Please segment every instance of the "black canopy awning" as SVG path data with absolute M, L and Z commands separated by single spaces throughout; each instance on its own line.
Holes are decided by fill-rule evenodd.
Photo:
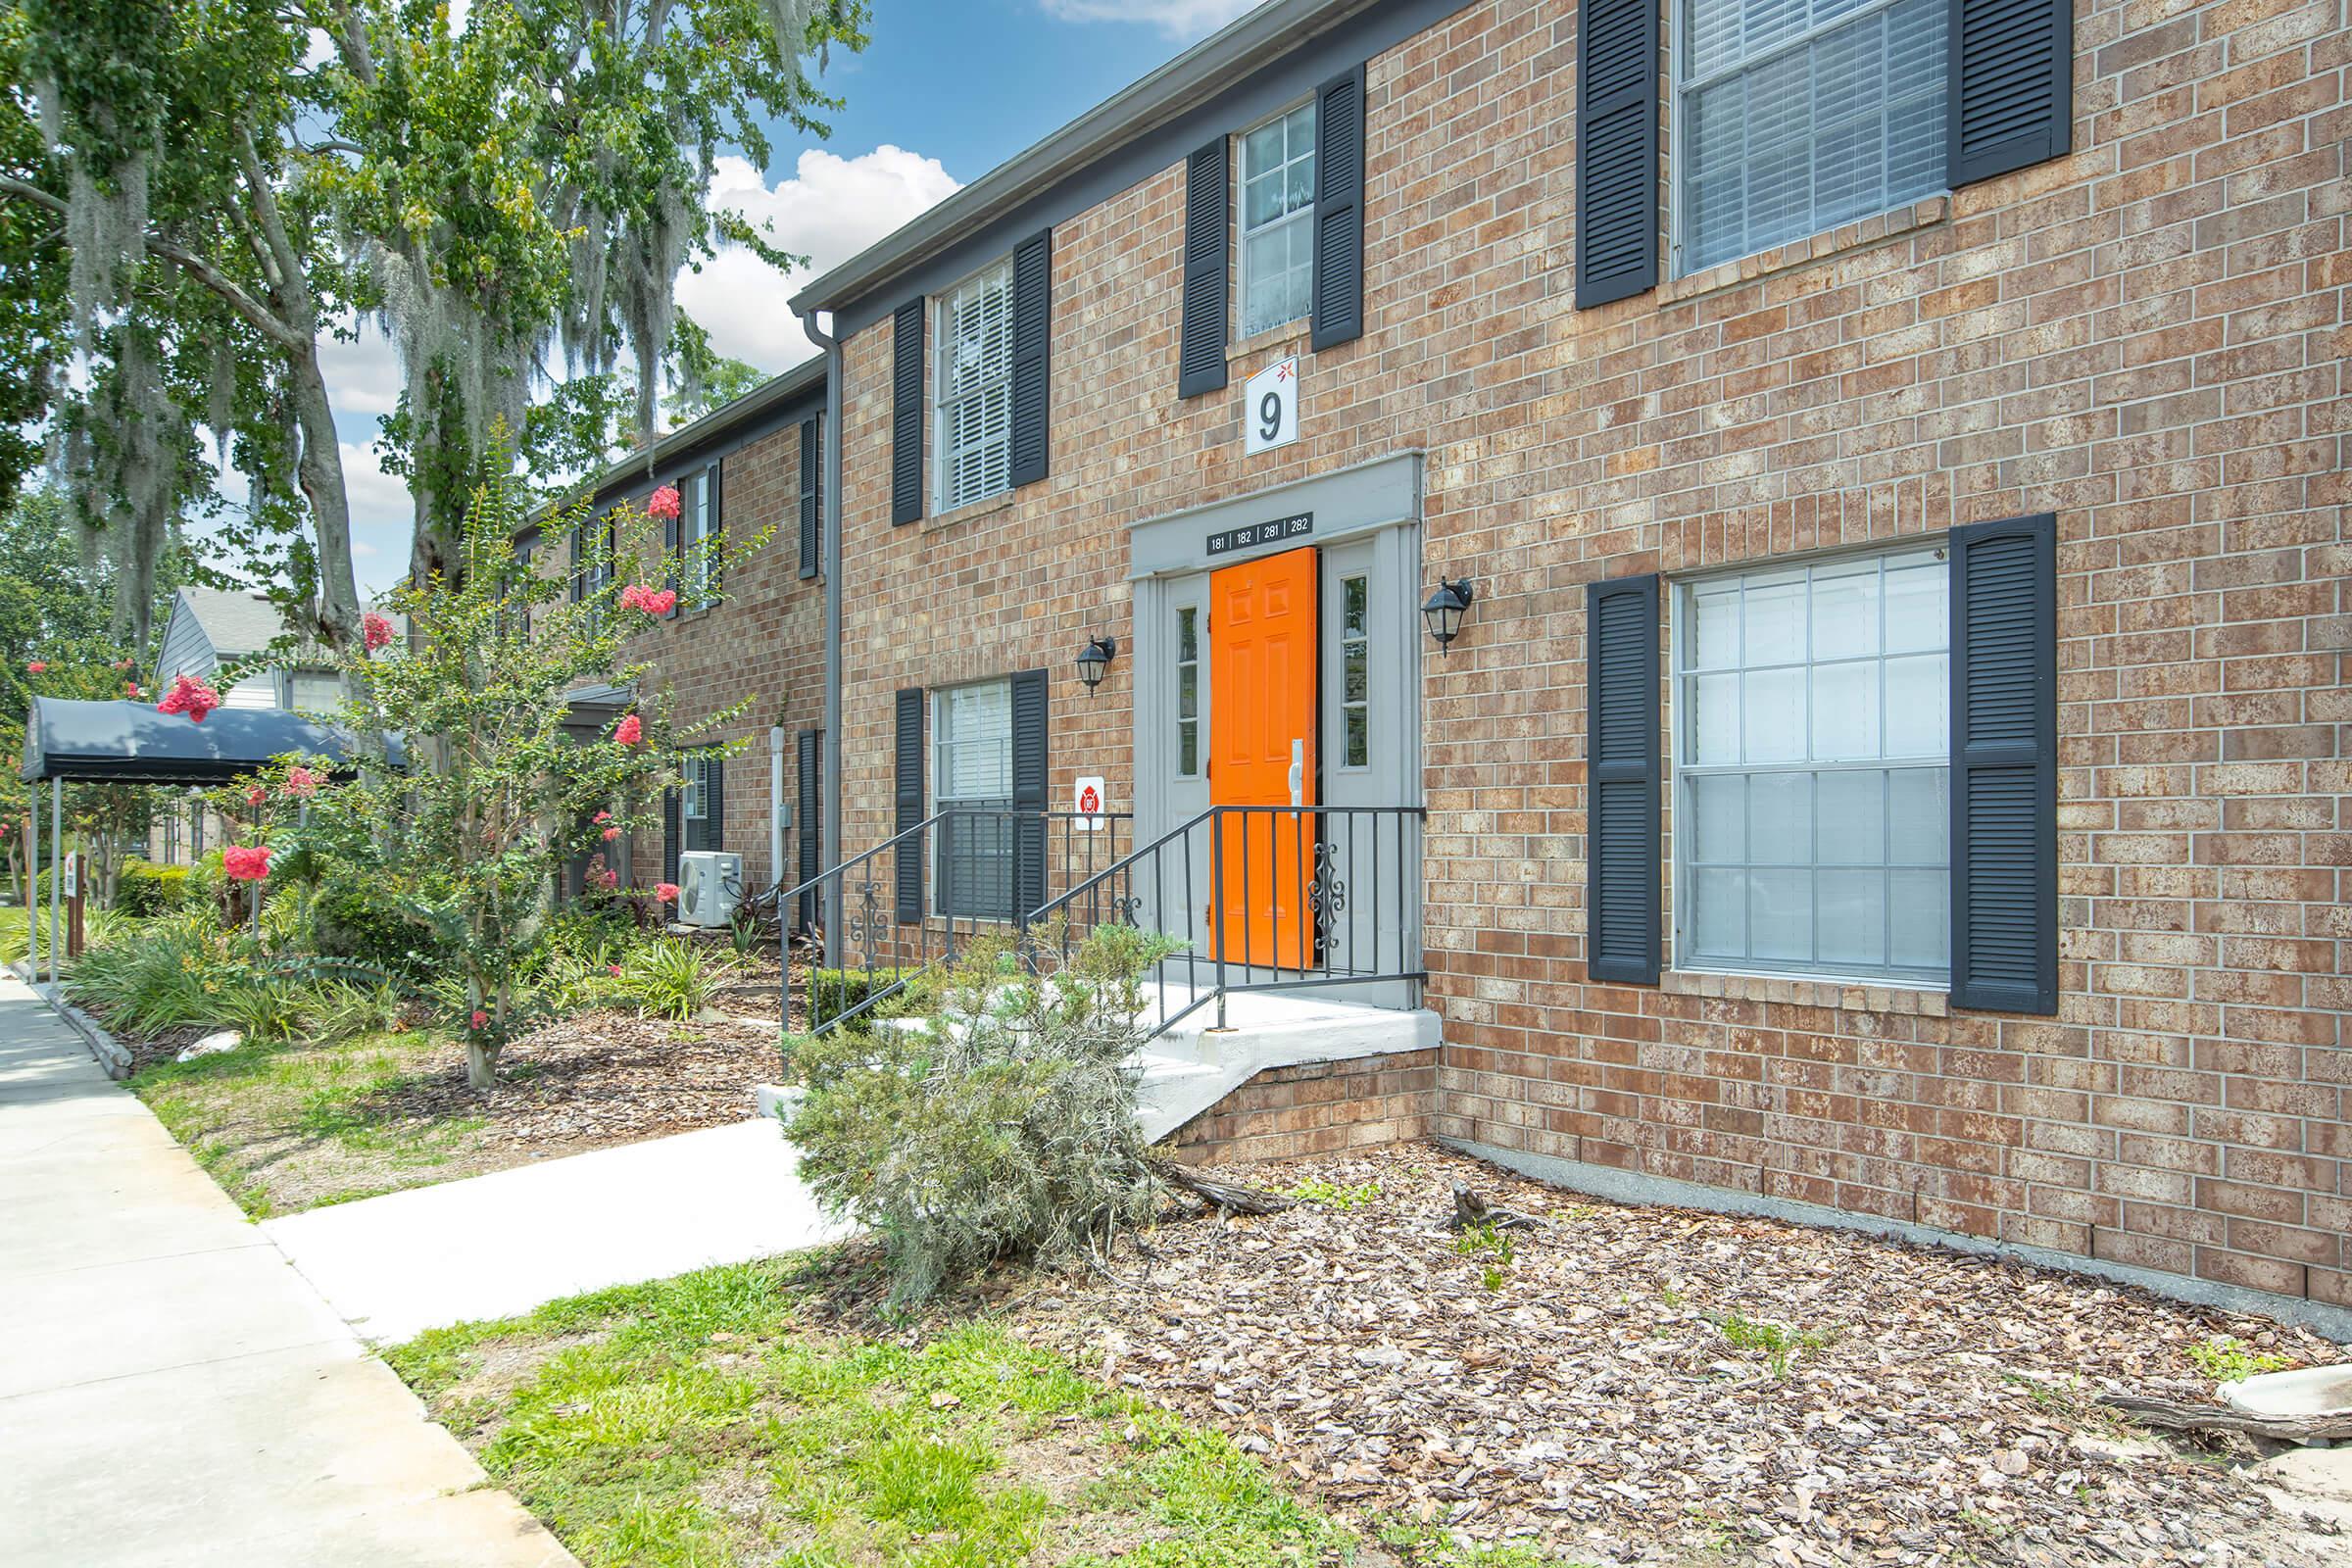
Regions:
M 27 723 L 21 778 L 36 782 L 55 778 L 139 784 L 212 785 L 248 773 L 283 755 L 298 754 L 340 763 L 351 754 L 351 736 L 345 731 L 286 710 L 220 707 L 200 722 L 157 711 L 152 705 L 134 701 L 104 702 L 34 698 Z M 398 738 L 388 741 L 388 760 L 396 766 L 402 761 Z

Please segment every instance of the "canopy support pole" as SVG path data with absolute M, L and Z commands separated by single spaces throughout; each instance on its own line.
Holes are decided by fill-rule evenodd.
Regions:
M 40 854 L 38 824 L 40 798 L 39 782 L 35 780 L 29 784 L 29 805 L 25 820 L 26 882 L 24 892 L 27 944 L 25 971 L 28 982 L 37 984 L 39 979 L 39 906 L 37 896 Z
M 51 778 L 52 790 L 52 875 L 50 908 L 50 984 L 55 988 L 61 981 L 60 961 L 62 911 L 62 814 L 63 775 Z

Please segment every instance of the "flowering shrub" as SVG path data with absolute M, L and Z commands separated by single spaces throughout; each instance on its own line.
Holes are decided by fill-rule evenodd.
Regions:
M 282 810 L 270 839 L 365 883 L 416 928 L 416 944 L 446 980 L 450 1023 L 463 1026 L 470 1083 L 487 1088 L 504 1046 L 548 1004 L 530 981 L 554 896 L 577 857 L 614 841 L 624 829 L 656 827 L 660 793 L 676 783 L 684 750 L 742 714 L 749 700 L 681 728 L 648 668 L 621 661 L 622 646 L 644 623 L 613 612 L 630 566 L 661 552 L 661 528 L 623 508 L 581 568 L 599 587 L 572 601 L 567 581 L 540 575 L 516 560 L 512 542 L 527 521 L 528 495 L 519 482 L 500 477 L 478 488 L 466 519 L 461 569 L 398 591 L 389 608 L 406 616 L 412 636 L 404 642 L 364 622 L 363 646 L 343 656 L 344 721 L 362 751 L 352 777 L 332 779 L 307 758 L 277 775 L 279 797 L 309 806 L 297 821 Z M 601 683 L 632 687 L 645 695 L 612 730 L 612 745 L 579 744 L 567 728 L 572 691 Z M 618 892 L 618 871 L 592 858 L 585 879 L 602 896 Z M 383 735 L 401 734 L 406 769 L 383 766 Z M 546 533 L 564 533 L 586 514 L 542 518 Z M 759 549 L 763 534 L 721 549 Z
M 393 635 L 392 622 L 380 612 L 371 611 L 364 613 L 362 618 L 363 638 L 366 649 L 372 652 L 383 648 L 391 642 Z
M 677 593 L 667 588 L 658 589 L 642 584 L 631 584 L 620 591 L 619 602 L 624 606 L 656 617 L 665 616 L 676 607 Z
M 674 904 L 677 900 L 681 891 L 677 885 L 664 881 L 657 884 L 655 891 L 656 902 L 663 905 Z
M 663 485 L 653 492 L 646 505 L 646 515 L 657 520 L 667 521 L 676 519 L 681 514 L 681 497 L 675 486 Z
M 222 851 L 222 869 L 225 875 L 234 880 L 253 882 L 265 880 L 269 875 L 271 851 L 268 846 L 230 846 Z
M 35 675 L 46 673 L 49 667 L 46 662 L 40 661 L 30 661 L 25 666 L 28 673 Z
M 174 676 L 172 688 L 157 706 L 157 710 L 170 715 L 185 714 L 193 722 L 201 723 L 208 714 L 221 706 L 220 696 L 211 684 L 200 678 L 180 674 Z

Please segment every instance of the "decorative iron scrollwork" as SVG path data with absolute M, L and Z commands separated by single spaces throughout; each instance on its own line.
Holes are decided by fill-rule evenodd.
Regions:
M 1317 840 L 1313 854 L 1313 875 L 1305 891 L 1308 907 L 1313 911 L 1318 938 L 1328 950 L 1340 916 L 1348 906 L 1348 883 L 1337 874 L 1332 843 Z
M 868 877 L 858 889 L 858 906 L 848 919 L 846 926 L 847 935 L 861 953 L 870 954 L 883 936 L 885 927 L 880 917 L 877 882 Z

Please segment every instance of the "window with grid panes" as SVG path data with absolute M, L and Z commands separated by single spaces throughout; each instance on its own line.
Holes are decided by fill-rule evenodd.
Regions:
M 1677 0 L 1678 271 L 1691 271 L 1854 221 L 1945 189 L 1946 0 Z
M 1370 741 L 1368 576 L 1354 573 L 1341 579 L 1342 619 L 1340 645 L 1342 675 L 1341 711 L 1342 722 L 1342 765 L 1349 768 L 1369 766 Z
M 1176 609 L 1176 706 L 1177 774 L 1188 779 L 1200 774 L 1200 690 L 1199 607 L 1185 606 Z
M 1012 267 L 1008 257 L 938 299 L 935 370 L 938 436 L 936 443 L 938 509 L 947 511 L 987 498 L 1009 488 L 1012 346 Z
M 708 543 L 711 539 L 715 520 L 713 468 L 706 467 L 678 481 L 681 499 L 678 526 L 679 548 L 678 586 L 681 607 L 689 610 L 704 607 L 711 598 L 711 565 Z
M 1675 849 L 1677 962 L 1684 967 L 1878 977 L 1939 985 L 1949 979 L 1947 564 L 1934 549 L 1766 569 L 1680 584 L 1676 600 Z
M 938 690 L 933 697 L 934 786 L 938 808 L 945 815 L 939 826 L 934 896 L 937 913 L 1007 920 L 1011 917 L 1013 835 L 1008 810 L 1012 803 L 1012 735 L 1010 682 L 1001 679 Z
M 1240 336 L 1247 338 L 1309 315 L 1313 263 L 1313 223 L 1316 147 L 1316 104 L 1311 100 L 1248 131 L 1241 138 L 1240 175 L 1241 213 Z

